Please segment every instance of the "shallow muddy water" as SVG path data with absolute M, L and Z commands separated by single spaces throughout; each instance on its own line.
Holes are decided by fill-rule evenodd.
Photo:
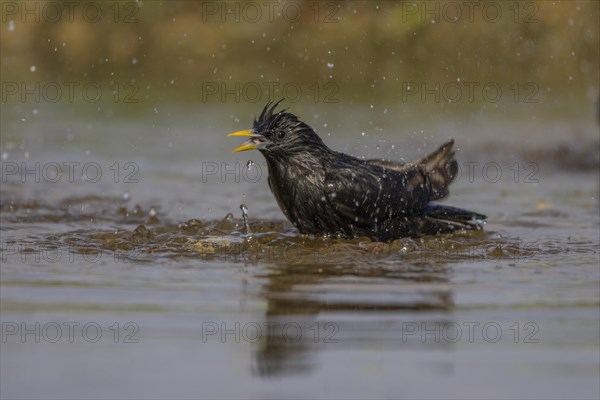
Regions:
M 525 398 L 599 398 L 599 235 L 598 126 L 595 120 L 499 121 L 481 119 L 431 120 L 399 128 L 383 116 L 380 130 L 360 135 L 365 122 L 344 120 L 334 111 L 308 119 L 332 148 L 359 156 L 415 159 L 452 137 L 456 139 L 461 174 L 444 203 L 480 211 L 489 217 L 484 231 L 436 237 L 406 238 L 389 243 L 375 243 L 364 237 L 350 240 L 301 236 L 284 219 L 267 187 L 265 162 L 258 152 L 230 154 L 238 142 L 224 134 L 246 127 L 255 111 L 234 115 L 207 112 L 140 123 L 133 119 L 111 120 L 99 125 L 77 122 L 49 124 L 5 119 L 2 135 L 1 257 L 2 369 L 0 389 L 3 398 L 107 398 L 111 397 L 178 398 L 384 397 Z M 242 221 L 241 203 L 248 207 L 249 231 Z

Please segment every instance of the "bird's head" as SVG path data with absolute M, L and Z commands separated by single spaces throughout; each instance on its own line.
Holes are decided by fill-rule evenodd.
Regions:
M 245 143 L 233 150 L 233 152 L 238 152 L 255 149 L 260 150 L 266 156 L 271 155 L 292 156 L 293 154 L 317 148 L 326 147 L 320 138 L 311 127 L 301 121 L 293 114 L 288 112 L 284 109 L 274 113 L 276 107 L 281 103 L 282 99 L 275 103 L 270 102 L 266 105 L 258 118 L 254 120 L 253 129 L 238 131 L 230 134 L 227 136 L 239 136 L 248 137 Z

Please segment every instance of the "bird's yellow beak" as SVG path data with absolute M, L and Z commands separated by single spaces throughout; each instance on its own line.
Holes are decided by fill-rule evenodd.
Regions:
M 234 152 L 239 152 L 243 151 L 252 150 L 256 148 L 259 145 L 253 141 L 252 138 L 260 137 L 261 136 L 256 134 L 251 130 L 241 130 L 228 134 L 228 136 L 237 136 L 250 137 L 250 139 L 240 146 L 231 151 Z

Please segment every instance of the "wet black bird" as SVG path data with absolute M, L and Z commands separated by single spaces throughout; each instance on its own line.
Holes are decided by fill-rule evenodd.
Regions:
M 416 236 L 451 232 L 462 229 L 470 230 L 481 229 L 486 217 L 477 213 L 452 207 L 430 203 L 448 196 L 448 187 L 459 171 L 452 147 L 452 139 L 433 153 L 413 163 L 406 163 L 381 159 L 363 160 L 332 150 L 327 147 L 311 127 L 286 110 L 274 111 L 281 101 L 274 104 L 268 103 L 258 118 L 254 120 L 252 129 L 235 132 L 228 135 L 250 137 L 233 152 L 258 149 L 267 160 L 269 185 L 281 209 L 291 223 L 303 234 L 337 235 L 345 237 L 367 236 L 375 240 L 388 241 L 407 236 Z

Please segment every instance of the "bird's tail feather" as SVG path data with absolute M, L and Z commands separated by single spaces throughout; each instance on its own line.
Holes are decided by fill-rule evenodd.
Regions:
M 448 233 L 463 229 L 466 230 L 481 230 L 486 221 L 486 216 L 478 213 L 454 207 L 434 204 L 430 204 L 425 208 L 422 220 L 424 224 L 428 226 L 431 233 Z
M 458 166 L 457 162 L 454 158 L 455 153 L 452 148 L 455 140 L 450 140 L 432 153 L 416 162 L 423 168 L 429 179 L 431 186 L 431 191 L 432 195 L 431 200 L 437 200 L 447 196 L 449 192 L 448 187 L 450 183 L 454 180 L 458 172 Z
M 375 237 L 379 240 L 385 241 L 394 240 L 401 236 L 405 236 L 418 237 L 426 235 L 448 234 L 463 230 L 468 231 L 478 231 L 483 229 L 483 226 L 486 222 L 486 216 L 478 213 L 454 207 L 435 204 L 430 204 L 422 210 L 420 214 L 397 218 L 390 220 L 388 225 L 378 232 Z

